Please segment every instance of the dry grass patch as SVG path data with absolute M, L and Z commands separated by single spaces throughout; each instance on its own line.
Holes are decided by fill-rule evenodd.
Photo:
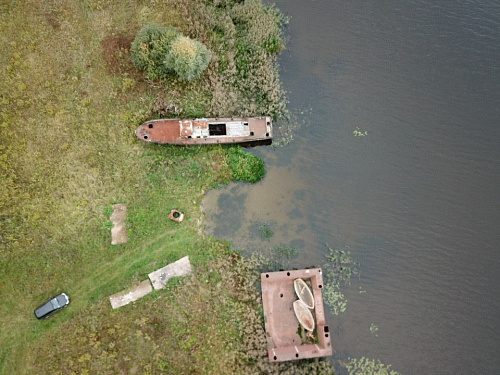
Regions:
M 130 60 L 130 47 L 134 38 L 133 34 L 128 35 L 123 32 L 118 32 L 118 33 L 106 36 L 101 42 L 102 56 L 107 65 L 108 71 L 112 74 L 120 75 L 123 74 L 133 75 L 137 80 L 141 80 L 142 76 L 133 66 Z

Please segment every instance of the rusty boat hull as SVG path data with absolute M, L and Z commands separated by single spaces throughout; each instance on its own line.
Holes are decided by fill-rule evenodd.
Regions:
M 135 132 L 136 136 L 143 141 L 160 144 L 179 145 L 227 144 L 270 144 L 272 141 L 272 122 L 269 116 L 261 117 L 221 118 L 179 119 L 160 119 L 147 121 L 139 126 Z

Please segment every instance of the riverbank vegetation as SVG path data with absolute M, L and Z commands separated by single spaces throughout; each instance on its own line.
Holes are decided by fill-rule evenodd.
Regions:
M 23 1 L 6 0 L 0 6 L 0 263 L 0 373 L 152 374 L 165 373 L 236 374 L 329 372 L 329 363 L 321 360 L 269 365 L 265 349 L 266 344 L 254 281 L 258 279 L 258 264 L 231 251 L 229 245 L 203 236 L 200 203 L 205 191 L 235 179 L 257 181 L 265 172 L 261 161 L 238 148 L 210 147 L 181 148 L 141 143 L 135 138 L 134 129 L 144 120 L 157 117 L 240 116 L 271 115 L 276 120 L 285 113 L 285 100 L 274 59 L 283 48 L 281 29 L 285 21 L 276 8 L 264 6 L 260 1 L 196 0 L 137 1 L 133 0 Z M 177 75 L 149 76 L 132 65 L 130 49 L 138 31 L 148 23 L 178 30 L 185 36 L 202 43 L 212 53 L 210 63 L 197 80 L 181 80 Z M 188 254 L 195 269 L 194 276 L 170 282 L 166 290 L 154 293 L 135 303 L 112 312 L 108 296 L 147 278 L 148 273 Z M 113 203 L 126 203 L 129 243 L 116 246 L 110 244 L 109 212 Z M 71 305 L 46 321 L 36 321 L 32 310 L 49 298 L 63 291 L 71 295 Z M 183 210 L 187 218 L 180 224 L 167 219 L 172 208 Z

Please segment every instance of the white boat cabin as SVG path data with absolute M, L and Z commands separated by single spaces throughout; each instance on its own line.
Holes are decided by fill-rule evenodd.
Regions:
M 205 119 L 197 119 L 195 120 L 186 120 L 180 121 L 181 133 L 181 137 L 192 138 L 223 137 L 243 137 L 252 135 L 250 129 L 248 122 L 241 121 L 219 122 L 209 122 Z

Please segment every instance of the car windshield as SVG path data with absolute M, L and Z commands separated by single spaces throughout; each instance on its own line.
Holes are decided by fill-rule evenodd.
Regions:
M 59 307 L 65 306 L 67 304 L 68 300 L 66 296 L 62 294 L 56 297 L 58 304 Z

